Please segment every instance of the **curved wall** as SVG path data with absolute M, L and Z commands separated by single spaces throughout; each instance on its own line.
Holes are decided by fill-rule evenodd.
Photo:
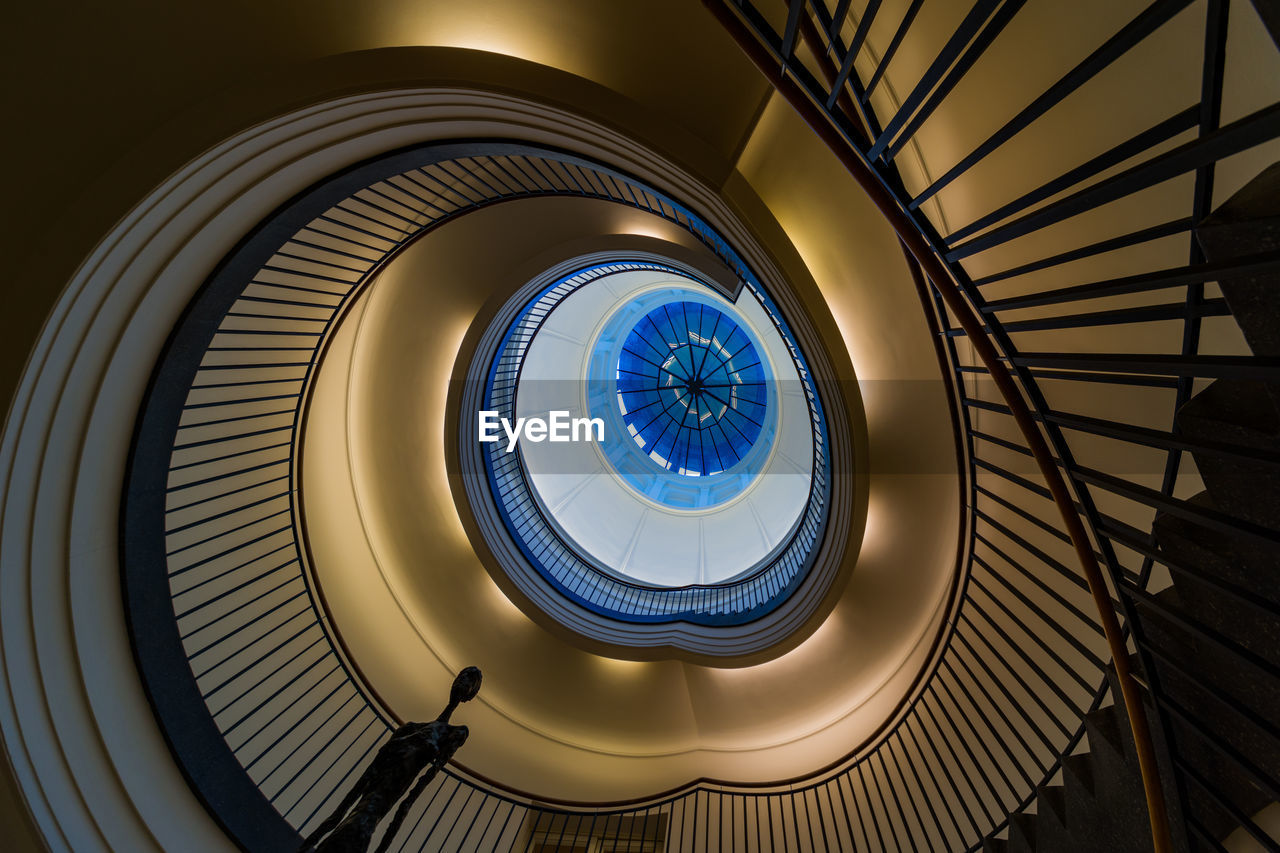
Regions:
M 150 722 L 129 661 L 115 583 L 115 496 L 133 416 L 155 353 L 189 295 L 250 223 L 321 175 L 378 151 L 423 139 L 423 123 L 447 115 L 396 95 L 307 112 L 308 132 L 282 122 L 261 127 L 195 161 L 125 218 L 73 277 L 71 267 L 127 208 L 176 166 L 251 121 L 338 90 L 373 89 L 381 82 L 468 77 L 487 85 L 533 89 L 550 100 L 571 100 L 650 141 L 698 174 L 726 181 L 725 197 L 742 211 L 809 302 L 850 293 L 849 282 L 836 275 L 811 283 L 786 237 L 731 165 L 755 106 L 748 98 L 724 98 L 720 91 L 763 92 L 763 87 L 710 22 L 680 6 L 651 18 L 686 34 L 688 62 L 720 68 L 727 85 L 691 90 L 681 67 L 656 77 L 630 29 L 583 14 L 597 45 L 589 58 L 567 51 L 557 61 L 641 100 L 641 105 L 579 78 L 489 55 L 408 51 L 338 56 L 303 71 L 303 59 L 346 50 L 318 33 L 348 32 L 320 14 L 288 21 L 294 43 L 283 73 L 251 55 L 254 38 L 232 25 L 216 62 L 154 33 L 164 22 L 117 9 L 118 20 L 147 22 L 126 34 L 82 19 L 68 24 L 70 43 L 89 55 L 99 48 L 98 32 L 145 39 L 155 53 L 101 41 L 113 56 L 127 55 L 160 89 L 126 83 L 129 72 L 116 70 L 120 98 L 82 111 L 66 108 L 49 127 L 69 139 L 68 122 L 128 128 L 70 166 L 51 149 L 19 178 L 42 190 L 28 194 L 45 205 L 84 185 L 83 204 L 68 204 L 44 238 L 34 235 L 36 214 L 11 233 L 37 257 L 25 270 L 30 283 L 6 317 L 15 333 L 2 336 L 22 353 L 63 281 L 71 280 L 11 409 L 3 453 L 10 488 L 5 501 L 3 639 L 10 698 L 5 710 L 6 744 L 43 834 L 54 848 L 219 849 L 225 842 L 179 780 Z M 954 559 L 954 526 L 938 523 L 936 543 L 894 533 L 894 513 L 925 510 L 932 518 L 955 516 L 954 487 L 902 483 L 873 492 L 871 537 L 859 573 L 871 589 L 898 576 L 938 601 Z M 683 689 L 705 701 L 735 690 L 761 698 L 785 683 L 804 648 L 828 662 L 866 664 L 887 627 L 908 638 L 884 678 L 911 671 L 936 610 L 871 609 L 862 598 L 847 647 L 819 633 L 802 649 L 758 667 L 685 676 Z M 882 278 L 865 286 L 904 296 L 883 313 L 837 317 L 847 341 L 889 318 L 928 351 L 904 272 L 885 261 Z M 944 419 L 921 418 L 921 408 L 904 416 L 924 424 L 940 446 L 951 447 Z M 731 727 L 756 736 L 795 721 L 729 720 Z M 626 666 L 596 658 L 604 679 L 623 678 Z M 208 92 L 245 84 L 226 99 L 194 107 Z M 70 85 L 65 61 L 53 87 L 90 92 L 92 87 Z M 837 328 L 819 312 L 813 320 L 828 341 Z M 822 757 L 791 750 L 786 760 L 817 765 Z M 361 31 L 355 46 L 375 46 L 380 38 Z M 883 241 L 878 256 L 893 257 L 893 241 Z M 841 696 L 844 708 L 867 696 Z M 5 361 L 16 378 L 19 357 Z M 852 380 L 847 360 L 836 368 Z M 168 61 L 165 76 L 150 70 Z
M 629 661 L 604 659 L 563 631 L 555 632 L 521 614 L 481 569 L 441 478 L 448 438 L 442 428 L 450 361 L 464 332 L 487 303 L 503 299 L 538 267 L 565 252 L 566 234 L 631 234 L 639 226 L 664 239 L 681 239 L 675 228 L 655 234 L 651 216 L 607 210 L 594 202 L 565 199 L 511 203 L 472 215 L 423 238 L 386 268 L 330 348 L 310 407 L 304 468 L 307 515 L 315 569 L 338 627 L 365 676 L 396 714 L 417 719 L 433 708 L 448 672 L 473 663 L 486 671 L 486 690 L 466 711 L 475 736 L 460 759 L 472 770 L 523 789 L 572 800 L 607 800 L 647 795 L 703 776 L 760 783 L 805 774 L 846 753 L 882 723 L 911 676 L 919 629 L 910 621 L 869 634 L 864 617 L 905 597 L 924 610 L 916 575 L 906 571 L 861 584 L 859 564 L 833 613 L 812 636 L 780 658 L 733 670 L 675 660 Z M 910 559 L 906 537 L 882 545 L 890 563 Z M 359 517 L 364 540 L 344 521 Z M 494 250 L 493 234 L 504 234 L 501 252 Z

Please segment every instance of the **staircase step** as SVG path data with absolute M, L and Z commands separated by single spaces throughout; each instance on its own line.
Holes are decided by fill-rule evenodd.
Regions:
M 1079 849 L 1067 830 L 1066 821 L 1066 801 L 1064 787 L 1057 785 L 1038 787 L 1036 796 L 1037 810 L 1037 826 L 1036 831 L 1037 853 L 1074 853 Z
M 1064 827 L 1066 816 L 1066 805 L 1064 789 L 1062 785 L 1044 785 L 1037 788 L 1037 812 L 1042 824 L 1049 826 L 1056 824 Z
M 982 847 L 984 853 L 1008 853 L 1009 847 L 1007 840 L 994 837 L 983 838 Z
M 1274 456 L 1280 445 L 1280 408 L 1271 395 L 1272 388 L 1261 382 L 1220 378 L 1204 388 L 1178 410 L 1175 421 L 1179 434 L 1193 441 L 1222 443 L 1255 451 L 1258 456 Z M 1280 529 L 1280 464 L 1200 450 L 1192 454 L 1214 504 L 1222 512 L 1273 529 Z
M 1264 600 L 1280 605 L 1280 586 L 1274 581 L 1280 574 L 1280 550 L 1243 536 L 1231 536 L 1166 513 L 1158 513 L 1153 526 L 1153 532 L 1160 547 L 1178 563 L 1199 569 L 1205 574 L 1242 588 Z M 1191 505 L 1213 510 L 1218 509 L 1216 500 L 1205 491 L 1188 499 Z
M 1209 261 L 1223 261 L 1280 249 L 1280 162 L 1262 171 L 1232 196 L 1196 227 L 1196 235 Z M 1274 295 L 1280 287 L 1280 273 L 1272 272 L 1219 281 L 1223 295 L 1255 356 L 1280 356 L 1280 317 Z
M 1067 757 L 1063 763 L 1064 773 L 1064 791 L 1069 794 L 1077 790 L 1091 800 L 1094 794 L 1094 785 L 1093 766 L 1088 753 L 1078 753 Z M 1069 805 L 1067 814 L 1070 819 Z M 1071 797 L 1067 797 L 1068 804 Z
M 1099 806 L 1094 794 L 1094 765 L 1088 753 L 1077 753 L 1066 758 L 1063 765 L 1063 788 L 1065 821 L 1064 828 L 1080 850 L 1081 832 L 1089 827 L 1095 819 Z
M 1089 740 L 1090 754 L 1095 757 L 1095 761 L 1099 761 L 1099 752 L 1105 747 L 1108 751 L 1108 759 L 1114 756 L 1121 765 L 1125 764 L 1126 752 L 1129 742 L 1120 728 L 1127 725 L 1127 721 L 1122 718 L 1124 712 L 1117 710 L 1117 706 L 1109 706 L 1086 714 L 1085 725 Z
M 1266 673 L 1266 660 L 1251 662 L 1237 649 L 1229 648 L 1230 637 L 1219 635 L 1215 640 L 1213 627 L 1196 619 L 1193 607 L 1188 607 L 1177 588 L 1173 587 L 1155 594 L 1159 609 L 1143 601 L 1137 602 L 1142 618 L 1144 635 L 1149 648 L 1157 650 L 1165 662 L 1155 659 L 1163 690 L 1175 699 L 1185 698 L 1203 702 L 1205 696 L 1220 697 L 1253 710 L 1266 720 L 1273 717 L 1275 708 L 1280 707 L 1280 682 Z M 1167 685 L 1174 667 L 1196 675 L 1201 684 L 1199 691 L 1174 691 L 1170 685 L 1187 681 L 1181 674 Z M 1214 720 L 1222 715 L 1205 705 L 1206 720 Z
M 1038 820 L 1035 815 L 1023 812 L 1011 815 L 1010 819 L 1009 840 L 1008 848 L 1011 853 L 1036 853 L 1039 849 L 1036 842 L 1037 834 L 1036 829 Z
M 1217 586 L 1186 573 L 1175 575 L 1174 593 L 1164 595 L 1169 604 L 1201 624 L 1217 632 L 1273 664 L 1280 664 L 1280 605 L 1252 606 Z
M 1276 46 L 1280 49 L 1280 0 L 1253 0 L 1253 5 Z

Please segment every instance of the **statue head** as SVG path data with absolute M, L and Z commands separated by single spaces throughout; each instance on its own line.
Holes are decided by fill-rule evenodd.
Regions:
M 450 726 L 443 739 L 442 747 L 442 751 L 446 754 L 450 756 L 464 744 L 469 734 L 469 729 L 465 726 Z
M 454 681 L 451 689 L 450 700 L 451 705 L 469 701 L 477 695 L 482 681 L 482 674 L 480 669 L 474 666 L 469 666 L 460 671 Z

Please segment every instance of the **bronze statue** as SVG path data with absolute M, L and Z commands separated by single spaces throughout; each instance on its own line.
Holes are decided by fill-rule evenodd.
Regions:
M 301 851 L 319 853 L 365 853 L 380 822 L 418 778 L 417 784 L 404 798 L 375 853 L 386 851 L 412 806 L 441 768 L 464 743 L 468 735 L 468 727 L 450 725 L 448 720 L 458 705 L 476 697 L 483 677 L 478 667 L 470 666 L 460 672 L 453 683 L 448 704 L 436 720 L 428 723 L 408 722 L 396 729 L 338 807 L 303 843 Z

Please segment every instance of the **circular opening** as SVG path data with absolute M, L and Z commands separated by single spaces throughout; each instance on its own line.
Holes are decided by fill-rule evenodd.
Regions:
M 695 278 L 670 275 L 661 280 L 637 281 L 601 298 L 613 302 L 598 308 L 608 313 L 592 343 L 586 386 L 588 411 L 606 423 L 605 438 L 597 447 L 609 470 L 636 495 L 665 511 L 709 512 L 743 496 L 773 464 L 782 409 L 779 391 L 800 388 L 783 335 L 776 329 L 756 292 L 744 286 L 731 298 Z M 700 369 L 705 377 L 698 400 L 687 387 Z M 804 405 L 791 405 L 791 417 L 805 421 Z M 812 449 L 796 448 L 797 459 L 812 456 Z M 738 409 L 716 404 L 721 400 L 735 404 Z M 720 330 L 701 329 L 700 320 Z M 662 364 L 673 356 L 678 363 Z M 717 377 L 717 364 L 726 369 Z
M 683 476 L 703 476 L 724 472 L 744 458 L 760 435 L 768 409 L 765 375 L 760 354 L 742 327 L 724 313 L 703 303 L 680 301 L 659 306 L 644 316 L 630 331 L 622 347 L 617 366 L 617 401 L 629 434 L 654 462 Z
M 731 292 L 666 264 L 619 259 L 528 286 L 514 297 L 494 350 L 477 354 L 487 375 L 482 407 L 490 424 L 561 423 L 558 441 L 548 433 L 502 441 L 494 429 L 479 438 L 495 508 L 525 561 L 562 597 L 593 612 L 623 621 L 739 625 L 757 619 L 787 599 L 803 580 L 819 545 L 826 516 L 829 466 L 821 408 L 802 358 L 766 293 L 746 279 Z

